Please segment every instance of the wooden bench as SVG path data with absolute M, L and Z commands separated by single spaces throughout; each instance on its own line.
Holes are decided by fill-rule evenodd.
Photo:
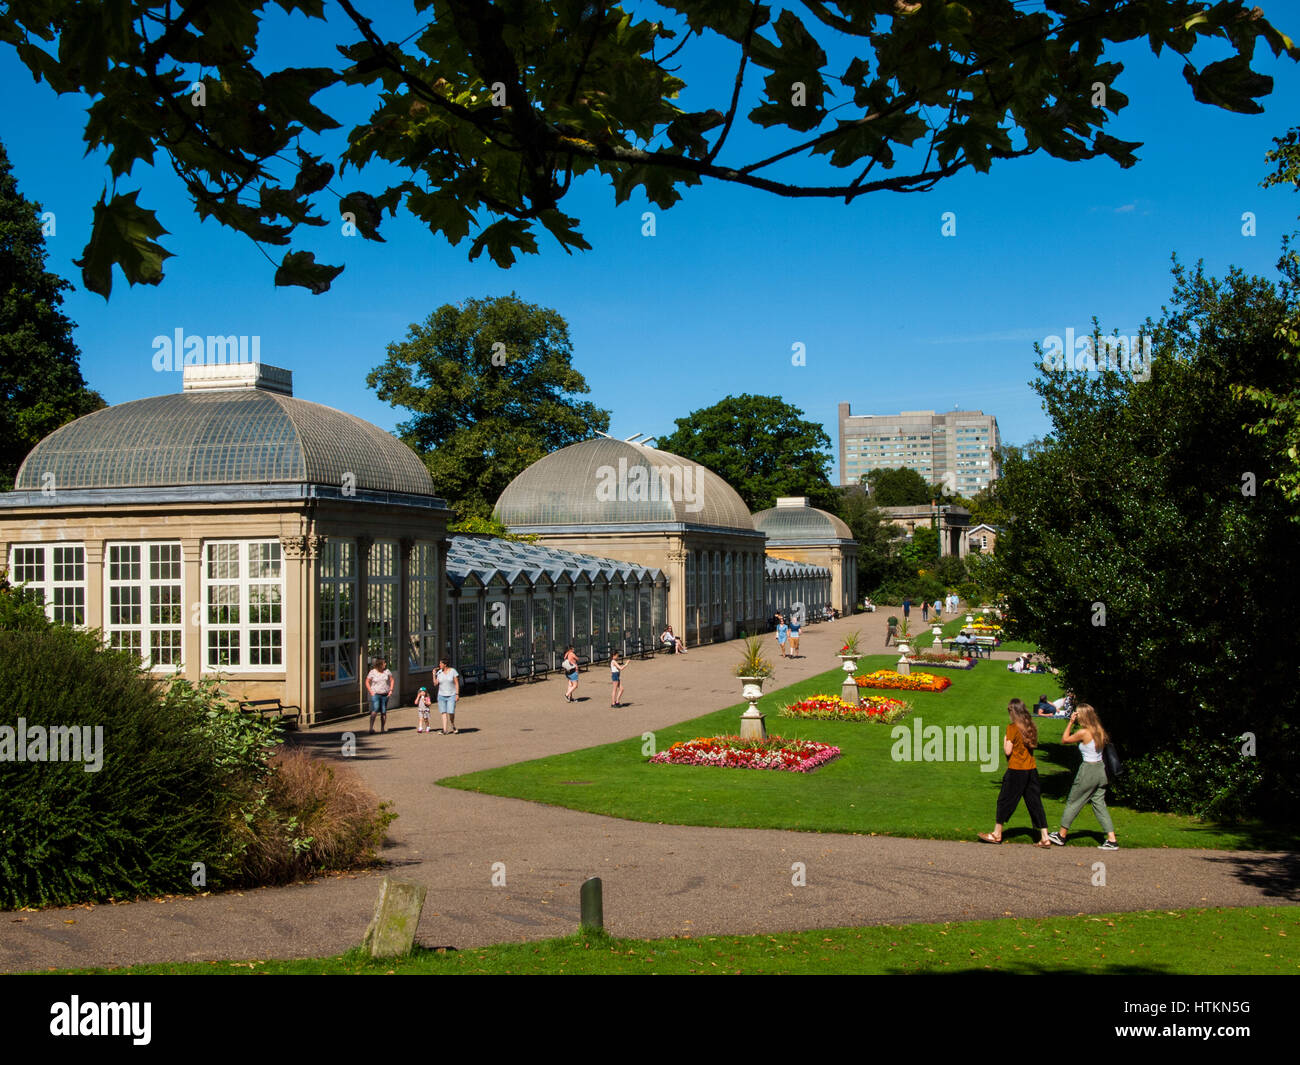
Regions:
M 499 671 L 494 669 L 474 667 L 460 671 L 460 675 L 463 687 L 470 685 L 481 687 L 490 682 L 501 683 L 501 677 Z
M 269 698 L 256 700 L 244 700 L 239 703 L 240 710 L 244 712 L 256 713 L 263 718 L 271 714 L 278 714 L 281 723 L 288 719 L 296 729 L 301 713 L 300 707 L 294 706 L 287 706 L 278 698 Z
M 655 643 L 639 638 L 628 641 L 628 656 L 636 658 L 646 658 L 653 657 L 655 650 Z
M 587 671 L 591 661 L 588 655 L 581 654 L 576 654 L 576 658 L 578 663 L 578 669 L 579 673 Z
M 597 662 L 603 662 L 609 660 L 614 649 L 613 645 L 607 643 L 594 645 L 594 656 L 590 661 Z
M 524 679 L 530 682 L 540 677 L 544 678 L 550 671 L 549 665 L 544 661 L 534 656 L 523 656 L 512 660 L 511 665 L 511 681 Z

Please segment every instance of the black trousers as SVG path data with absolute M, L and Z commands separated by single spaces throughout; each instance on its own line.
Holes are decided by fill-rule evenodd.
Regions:
M 1041 799 L 1041 788 L 1037 768 L 1028 770 L 1007 769 L 1003 777 L 996 807 L 996 823 L 1005 825 L 1023 798 L 1034 829 L 1045 829 L 1048 825 Z

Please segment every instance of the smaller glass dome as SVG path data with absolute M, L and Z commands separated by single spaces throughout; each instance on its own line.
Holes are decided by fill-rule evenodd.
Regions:
M 828 512 L 809 506 L 806 497 L 784 497 L 777 500 L 777 506 L 754 514 L 752 519 L 755 528 L 767 534 L 769 542 L 790 544 L 834 540 L 854 540 L 852 532 L 844 521 Z

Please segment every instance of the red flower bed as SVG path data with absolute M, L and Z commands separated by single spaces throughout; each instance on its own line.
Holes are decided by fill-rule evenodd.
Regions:
M 711 766 L 735 768 L 781 770 L 806 773 L 840 756 L 841 749 L 832 745 L 800 740 L 785 740 L 775 735 L 759 741 L 733 736 L 702 737 L 673 744 L 669 749 L 650 758 L 651 763 Z

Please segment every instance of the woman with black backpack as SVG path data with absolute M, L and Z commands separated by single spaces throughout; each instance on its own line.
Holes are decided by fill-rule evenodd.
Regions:
M 1107 840 L 1098 847 L 1103 850 L 1117 850 L 1118 846 L 1113 824 L 1105 802 L 1105 793 L 1108 781 L 1102 755 L 1109 743 L 1109 738 L 1093 707 L 1082 703 L 1070 717 L 1062 737 L 1063 742 L 1079 744 L 1082 761 L 1068 796 L 1059 831 L 1048 836 L 1052 844 L 1064 846 L 1070 825 L 1086 803 L 1090 803 L 1100 825 L 1107 834 Z

